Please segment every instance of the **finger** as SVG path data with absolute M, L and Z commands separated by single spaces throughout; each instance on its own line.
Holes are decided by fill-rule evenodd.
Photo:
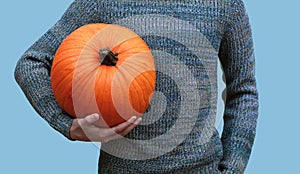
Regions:
M 130 125 L 124 130 L 120 133 L 121 136 L 125 136 L 126 135 L 136 127 L 142 120 L 142 118 L 138 118 L 135 122 Z
M 132 117 L 127 121 L 116 126 L 111 129 L 115 132 L 113 133 L 120 133 L 124 131 L 127 127 L 134 123 L 137 119 L 137 118 L 138 117 L 134 116 Z
M 121 138 L 128 134 L 133 129 L 142 121 L 142 118 L 138 118 L 134 123 L 132 123 L 121 132 L 117 134 L 114 134 L 116 135 L 110 137 L 109 140 L 110 141 L 112 140 Z
M 106 129 L 109 131 L 107 132 L 106 132 L 104 137 L 103 139 L 107 141 L 105 142 L 115 139 L 120 138 L 123 136 L 119 135 L 121 133 L 129 127 L 129 126 L 133 124 L 138 120 L 136 116 L 131 117 L 128 121 L 127 121 L 116 126 L 112 128 Z
M 96 113 L 94 114 L 89 115 L 84 118 L 82 119 L 84 119 L 86 123 L 92 124 L 99 119 L 99 115 Z

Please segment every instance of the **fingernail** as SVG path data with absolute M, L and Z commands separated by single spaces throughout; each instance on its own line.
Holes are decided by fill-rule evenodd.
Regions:
M 138 117 L 134 116 L 132 117 L 131 117 L 129 121 L 132 122 L 134 122 L 137 118 Z
M 142 119 L 141 116 L 137 121 L 139 124 L 142 120 Z
M 99 117 L 99 116 L 96 112 L 94 115 L 93 113 L 93 118 L 98 119 Z

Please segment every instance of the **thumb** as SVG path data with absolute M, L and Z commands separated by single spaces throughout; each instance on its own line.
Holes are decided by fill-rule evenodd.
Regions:
M 99 115 L 96 113 L 94 114 L 92 114 L 85 117 L 85 119 L 88 123 L 92 124 L 93 123 L 99 119 Z

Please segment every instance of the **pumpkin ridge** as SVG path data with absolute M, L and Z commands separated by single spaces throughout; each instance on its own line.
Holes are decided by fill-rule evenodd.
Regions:
M 118 93 L 118 100 L 121 99 L 121 100 L 125 99 L 126 101 L 126 96 L 124 92 L 124 87 L 123 89 L 121 85 L 116 86 L 120 88 L 121 89 L 116 89 L 116 87 L 113 82 L 113 81 L 116 82 L 114 81 L 122 82 L 124 81 L 124 77 L 121 73 L 121 76 L 117 76 L 116 74 L 120 72 L 116 72 L 114 76 L 112 78 L 112 86 L 110 91 L 112 96 L 114 96 L 113 93 Z M 125 113 L 120 113 L 120 111 L 124 111 L 124 107 L 126 110 L 126 106 L 124 105 L 120 105 L 116 107 L 117 103 L 115 102 L 115 98 L 111 97 L 115 112 L 117 113 L 120 118 L 124 119 L 124 117 L 128 116 L 123 114 Z M 116 84 L 120 84 L 122 83 L 118 83 Z M 116 79 L 117 77 L 117 81 Z
M 142 95 L 142 98 L 146 98 L 145 97 L 143 92 L 139 93 L 139 91 L 142 91 L 142 88 L 138 85 L 137 87 L 135 82 L 136 80 L 137 84 L 142 84 L 137 82 L 138 79 L 137 78 L 141 73 L 140 74 L 139 70 L 136 70 L 133 65 L 127 62 L 126 62 L 128 67 L 132 67 L 130 69 L 130 71 L 126 71 L 127 74 L 131 75 L 130 76 L 130 79 L 133 79 L 130 83 L 128 87 L 128 91 L 132 91 L 129 93 L 133 93 L 137 94 L 135 96 L 141 97 Z M 124 79 L 128 78 L 128 75 L 124 75 L 126 73 L 123 73 L 125 72 L 121 73 L 124 77 Z M 137 106 L 134 107 L 141 108 L 140 101 Z M 135 90 L 131 90 L 132 83 Z M 133 97 L 129 95 L 129 101 L 131 101 L 130 97 Z M 129 103 L 132 105 L 132 102 Z M 135 108 L 134 108 L 135 110 L 137 109 Z
M 73 59 L 75 58 L 71 56 L 69 56 L 63 59 L 62 58 L 60 59 L 56 59 L 56 61 L 52 63 L 52 67 L 53 67 L 51 71 L 51 73 L 54 69 L 56 72 L 57 67 L 64 66 L 61 64 L 66 64 L 70 65 L 72 64 L 76 64 L 77 60 Z
M 94 44 L 98 42 L 92 42 L 95 40 L 107 40 L 108 38 L 116 42 L 117 43 L 112 42 L 104 47 L 107 47 L 115 53 L 114 48 L 121 43 L 125 42 L 131 38 L 137 37 L 138 35 L 132 31 L 124 27 L 112 24 L 109 25 L 105 25 L 107 26 L 101 28 L 101 30 L 97 31 L 88 43 L 90 43 Z M 105 37 L 103 37 L 103 34 L 105 34 Z M 98 45 L 95 46 L 98 48 Z M 123 34 L 120 34 L 121 33 Z
M 133 55 L 141 52 L 143 48 L 144 49 L 146 49 L 143 51 L 150 51 L 150 50 L 147 46 L 144 40 L 142 40 L 138 35 L 136 36 L 131 38 L 119 44 L 111 50 L 120 54 L 121 56 L 122 54 L 129 55 Z M 125 45 L 136 45 L 136 40 L 140 41 L 138 42 L 143 42 L 141 45 L 140 43 L 138 47 L 135 46 L 133 46 L 129 47 Z M 123 49 L 121 48 L 125 47 L 128 49 Z M 129 58 L 131 56 L 125 56 Z M 138 50 L 134 50 L 137 49 L 138 48 Z M 142 48 L 140 47 L 143 46 Z
M 145 103 L 143 105 L 144 100 L 140 100 L 142 101 L 138 102 L 138 104 L 134 105 L 133 100 L 136 99 L 136 96 L 139 98 L 140 98 L 144 99 L 145 97 L 144 93 L 142 89 L 138 84 L 142 84 L 138 82 L 138 79 L 134 79 L 130 84 L 129 86 L 129 90 L 132 92 L 129 94 L 133 94 L 132 93 L 133 90 L 135 94 L 137 95 L 133 96 L 135 95 L 131 95 L 129 97 L 130 106 L 131 105 L 135 111 L 141 114 L 142 114 L 141 107 L 142 109 L 142 107 Z
M 66 105 L 66 110 L 68 110 L 68 112 L 74 113 L 74 109 L 73 104 L 72 104 L 73 105 L 69 106 L 70 108 L 71 106 L 70 111 L 68 107 L 68 102 L 70 101 L 68 101 L 70 96 L 71 94 L 71 97 L 70 99 L 72 103 L 73 103 L 72 95 L 71 93 L 70 95 L 70 91 L 72 91 L 72 85 L 68 85 L 67 88 L 65 85 L 64 91 L 61 92 L 66 95 L 64 97 L 62 101 L 61 99 L 61 104 L 64 108 Z
M 94 83 L 90 81 L 95 81 L 95 67 L 94 69 L 84 72 L 85 73 L 80 72 L 80 75 L 78 75 L 75 73 L 74 72 L 74 76 L 77 76 L 77 78 L 73 78 L 74 81 L 74 79 L 78 82 L 73 82 L 72 85 L 72 96 L 74 96 L 74 94 L 77 98 L 76 103 L 77 101 L 80 103 L 84 102 L 84 101 L 87 102 L 86 100 L 82 101 L 78 101 L 82 99 L 82 98 L 86 98 L 84 96 L 86 93 L 86 91 L 91 91 L 91 87 L 93 91 L 95 89 L 90 86 L 91 82 L 92 84 Z M 82 114 L 81 107 L 83 106 L 80 106 L 79 114 Z M 91 99 L 89 97 L 88 102 L 91 103 Z M 74 100 L 73 102 L 73 106 L 76 107 L 78 106 L 74 106 Z M 74 107 L 74 109 L 76 113 L 76 109 Z M 85 103 L 84 103 L 84 105 L 88 105 Z M 89 113 L 87 114 L 91 114 L 93 113 Z M 77 115 L 80 116 L 82 115 Z
M 112 48 L 112 51 L 116 50 L 116 52 L 118 51 L 116 49 L 125 43 L 129 42 L 133 39 L 137 39 L 140 37 L 137 35 L 135 36 L 134 36 L 130 38 L 129 38 L 126 40 L 122 41 L 114 46 L 114 48 Z M 124 50 L 126 51 L 119 51 L 118 53 L 121 54 L 129 50 Z
M 113 105 L 115 106 L 117 105 L 119 106 L 116 108 L 115 109 L 116 113 L 118 113 L 119 117 L 123 119 L 124 121 L 124 117 L 128 117 L 127 113 L 121 113 L 119 113 L 124 111 L 126 112 L 126 104 L 122 105 L 117 104 L 121 102 L 116 101 L 116 100 L 129 101 L 129 96 L 126 97 L 126 93 L 129 91 L 125 91 L 127 86 L 126 87 L 126 82 L 128 78 L 128 72 L 123 70 L 123 69 L 118 67 L 112 78 L 111 85 L 112 83 L 111 92 Z M 125 83 L 125 86 L 121 85 L 121 84 Z M 117 98 L 113 97 L 116 96 L 117 96 Z M 118 89 L 119 88 L 121 89 Z
M 151 72 L 147 71 L 146 71 L 138 75 L 138 78 L 135 78 L 136 83 L 139 84 L 143 84 L 143 87 L 139 86 L 139 92 L 140 90 L 142 94 L 139 94 L 143 96 L 142 98 L 144 103 L 144 105 L 150 104 L 149 103 L 149 99 L 151 98 L 149 98 L 151 94 L 148 97 L 148 94 L 144 92 L 147 91 L 153 90 L 152 85 L 153 87 L 152 83 L 149 82 L 149 78 L 146 77 L 146 73 L 147 75 Z
M 143 100 L 143 104 L 141 108 L 143 108 L 143 111 L 139 111 L 144 113 L 146 111 L 147 107 L 150 103 L 151 98 L 151 94 L 154 92 L 150 93 L 146 93 L 149 91 L 154 91 L 154 87 L 155 87 L 153 83 L 151 83 L 149 77 L 148 79 L 149 73 L 151 76 L 151 70 L 144 72 L 140 74 L 139 75 L 137 79 L 136 77 L 137 84 L 143 84 L 143 86 L 140 86 L 141 92 L 143 97 L 142 98 L 141 104 Z M 147 74 L 147 78 L 146 76 Z M 152 78 L 151 80 L 153 80 Z M 144 106 L 146 107 L 143 107 Z
M 54 92 L 56 92 L 56 89 L 59 88 L 60 84 L 61 86 L 61 83 L 65 82 L 66 79 L 70 79 L 73 75 L 74 71 L 70 70 L 70 74 L 69 72 L 66 76 L 60 76 L 54 78 L 58 78 L 59 77 L 60 80 L 52 79 L 52 81 L 56 81 L 54 82 L 56 83 L 52 83 L 52 87 Z M 52 75 L 55 76 L 56 76 L 56 72 L 55 74 Z M 57 81 L 59 82 L 55 82 Z
M 98 106 L 100 104 L 98 103 L 103 103 L 103 97 L 102 97 L 104 92 L 103 87 L 104 86 L 103 83 L 104 81 L 102 80 L 103 76 L 103 70 L 102 68 L 98 68 L 96 76 L 96 82 L 94 87 L 95 89 L 96 102 Z M 102 115 L 100 111 L 99 109 L 99 113 L 101 115 Z M 99 106 L 97 107 L 99 108 Z
M 100 81 L 102 85 L 102 90 L 99 90 L 103 93 L 106 93 L 107 94 L 106 90 L 107 84 L 103 84 L 102 82 L 106 82 L 107 77 L 106 73 L 107 75 L 107 73 L 106 69 L 102 68 L 102 72 L 100 77 L 102 78 L 99 79 L 99 83 Z M 102 100 L 98 101 L 97 102 L 98 108 L 100 103 L 100 105 L 103 105 L 103 103 L 105 103 L 105 101 L 103 95 L 101 95 L 100 99 Z M 102 116 L 104 114 L 102 113 L 101 113 L 100 109 L 99 111 Z M 103 119 L 105 121 L 106 121 L 104 117 Z M 103 106 L 99 106 L 101 107 Z M 101 80 L 102 79 L 104 80 Z
M 139 89 L 142 91 L 143 99 L 145 105 L 148 104 L 149 104 L 149 97 L 151 97 L 144 93 L 145 90 L 143 89 L 152 89 L 150 90 L 153 91 L 154 89 L 154 85 L 152 83 L 144 84 L 150 80 L 150 79 L 146 77 L 146 74 L 150 74 L 152 73 L 148 72 L 152 70 L 148 70 L 143 72 L 142 72 L 137 76 L 139 77 L 134 79 L 138 81 L 136 82 L 139 84 L 143 84 L 143 87 L 146 87 L 144 88 Z M 145 66 L 144 61 L 133 61 L 133 63 L 132 64 L 128 64 L 129 67 L 131 67 L 130 69 L 134 70 L 134 67 L 138 67 Z M 140 70 L 135 70 L 138 71 Z M 148 66 L 147 64 L 146 66 Z M 153 80 L 155 80 L 154 78 Z M 146 90 L 147 91 L 149 90 Z

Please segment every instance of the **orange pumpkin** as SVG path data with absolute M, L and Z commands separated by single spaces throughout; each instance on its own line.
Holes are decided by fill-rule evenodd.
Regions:
M 102 127 L 109 127 L 114 126 L 127 120 L 133 115 L 140 116 L 145 112 L 149 104 L 155 85 L 155 69 L 153 57 L 146 43 L 134 32 L 124 27 L 116 25 L 99 23 L 85 25 L 74 31 L 63 40 L 56 53 L 53 62 L 51 72 L 51 83 L 54 95 L 60 106 L 68 113 L 72 116 L 79 118 L 86 116 L 93 113 L 97 113 L 102 117 L 96 124 Z

